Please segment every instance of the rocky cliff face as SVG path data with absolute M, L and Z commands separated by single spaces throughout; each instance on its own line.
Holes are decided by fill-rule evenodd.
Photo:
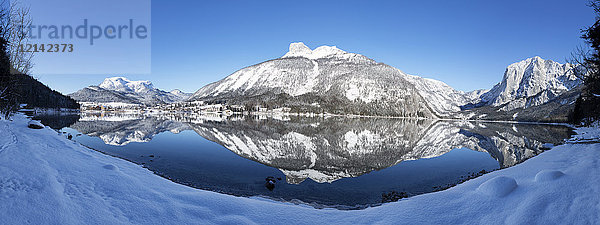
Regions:
M 509 65 L 506 70 L 502 81 L 494 86 L 490 91 L 481 96 L 481 100 L 484 104 L 499 107 L 504 111 L 508 111 L 519 108 L 527 108 L 533 106 L 541 105 L 582 84 L 582 80 L 575 76 L 574 71 L 575 66 L 571 64 L 562 64 L 549 60 L 545 60 L 537 56 Z

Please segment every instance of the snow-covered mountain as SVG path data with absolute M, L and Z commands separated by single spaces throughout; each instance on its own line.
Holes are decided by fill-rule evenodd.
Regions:
M 131 81 L 124 77 L 111 77 L 105 79 L 99 86 L 90 86 L 68 95 L 70 96 L 79 102 L 118 102 L 135 104 L 152 105 L 177 102 L 181 102 L 187 99 L 192 95 L 181 91 L 176 89 L 170 92 L 168 92 L 155 88 L 150 81 Z
M 113 77 L 107 78 L 98 86 L 102 88 L 109 90 L 124 92 L 135 92 L 140 93 L 149 91 L 154 89 L 153 84 L 149 81 L 145 80 L 137 81 L 131 81 L 124 77 Z
M 514 63 L 508 66 L 504 74 L 502 81 L 494 86 L 490 91 L 481 96 L 481 100 L 483 104 L 499 107 L 501 110 L 508 111 L 519 108 L 526 108 L 543 104 L 572 89 L 582 84 L 582 81 L 574 73 L 575 66 L 569 63 L 563 64 L 549 60 L 545 60 L 537 56 L 518 62 Z
M 187 100 L 192 94 L 193 93 L 187 93 L 182 91 L 178 89 L 175 89 L 169 92 L 172 96 L 172 97 L 173 102 L 179 102 Z
M 458 91 L 440 81 L 409 75 L 397 69 L 382 63 L 378 63 L 362 55 L 343 51 L 334 46 L 322 46 L 312 50 L 300 42 L 291 44 L 287 53 L 283 57 L 244 68 L 221 80 L 203 87 L 191 96 L 189 100 L 222 101 L 235 104 L 244 104 L 252 106 L 263 105 L 270 107 L 290 107 L 294 111 L 304 112 L 306 111 L 348 114 L 398 116 L 447 117 L 461 117 L 459 111 L 487 105 L 504 111 L 541 105 L 578 86 L 583 82 L 573 74 L 573 64 L 563 64 L 535 57 L 512 64 L 507 68 L 502 81 L 490 90 L 479 90 L 468 92 Z
M 304 112 L 388 116 L 444 118 L 471 118 L 478 113 L 466 114 L 460 110 L 489 106 L 480 115 L 542 105 L 581 85 L 582 81 L 574 73 L 574 65 L 545 60 L 537 56 L 509 65 L 502 80 L 490 90 L 479 90 L 468 92 L 459 91 L 440 81 L 407 74 L 398 69 L 382 63 L 378 63 L 360 54 L 346 52 L 334 46 L 322 46 L 312 50 L 302 43 L 291 43 L 288 52 L 281 57 L 241 69 L 221 80 L 205 86 L 192 95 L 178 90 L 167 92 L 154 88 L 150 81 L 132 81 L 122 77 L 113 77 L 105 79 L 100 85 L 88 87 L 69 95 L 80 102 L 119 102 L 150 105 L 175 102 L 201 100 L 207 102 L 221 102 L 244 105 L 250 108 L 261 106 L 269 108 L 288 107 L 294 112 Z
M 346 114 L 401 116 L 440 117 L 450 112 L 459 111 L 461 105 L 469 103 L 463 92 L 457 91 L 442 82 L 409 75 L 391 66 L 377 62 L 362 55 L 343 51 L 334 46 L 322 46 L 312 50 L 300 42 L 291 44 L 287 53 L 283 57 L 244 68 L 217 82 L 207 85 L 196 92 L 189 100 L 223 100 L 237 104 L 264 104 L 275 107 L 280 106 L 290 107 L 294 111 L 307 111 Z

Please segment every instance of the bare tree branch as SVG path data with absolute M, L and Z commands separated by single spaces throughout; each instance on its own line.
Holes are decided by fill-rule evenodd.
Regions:
M 17 73 L 28 74 L 33 66 L 32 60 L 34 55 L 33 52 L 24 52 L 22 48 L 28 44 L 30 44 L 29 39 L 29 28 L 32 24 L 29 7 L 24 6 L 19 0 L 1 0 L 2 8 L 0 12 L 3 15 L 0 19 L 0 25 L 2 28 L 2 37 L 8 41 L 7 49 L 12 68 L 10 73 Z
M 591 58 L 593 50 L 588 47 L 578 46 L 570 55 L 566 60 L 569 63 L 574 65 L 574 74 L 579 78 L 583 80 L 592 72 L 598 69 L 591 63 L 589 63 L 588 59 Z

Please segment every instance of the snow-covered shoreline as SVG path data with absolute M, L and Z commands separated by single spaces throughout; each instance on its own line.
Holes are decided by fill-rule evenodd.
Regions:
M 556 147 L 516 166 L 484 175 L 444 191 L 417 196 L 397 202 L 362 210 L 346 211 L 331 209 L 315 209 L 309 206 L 278 202 L 257 198 L 236 197 L 192 188 L 172 182 L 156 175 L 141 166 L 91 150 L 67 139 L 49 128 L 37 130 L 27 128 L 28 118 L 16 115 L 13 122 L 0 120 L 0 224 L 313 224 L 317 223 L 336 224 L 427 224 L 440 223 L 463 224 L 600 224 L 600 144 L 578 144 L 575 140 L 598 138 L 598 129 L 579 129 L 580 135 L 571 143 Z

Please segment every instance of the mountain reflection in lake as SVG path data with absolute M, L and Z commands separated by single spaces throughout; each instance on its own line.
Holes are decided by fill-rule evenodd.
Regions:
M 156 173 L 180 183 L 199 188 L 242 196 L 263 196 L 290 201 L 297 200 L 308 203 L 349 208 L 375 204 L 406 194 L 410 196 L 434 191 L 456 183 L 483 170 L 489 171 L 514 165 L 542 152 L 551 144 L 557 145 L 570 136 L 571 130 L 565 126 L 529 124 L 489 123 L 461 121 L 376 118 L 318 117 L 271 117 L 239 116 L 235 117 L 170 115 L 152 116 L 116 114 L 112 115 L 82 115 L 78 121 L 62 130 L 73 134 L 75 140 L 94 149 L 141 164 Z

